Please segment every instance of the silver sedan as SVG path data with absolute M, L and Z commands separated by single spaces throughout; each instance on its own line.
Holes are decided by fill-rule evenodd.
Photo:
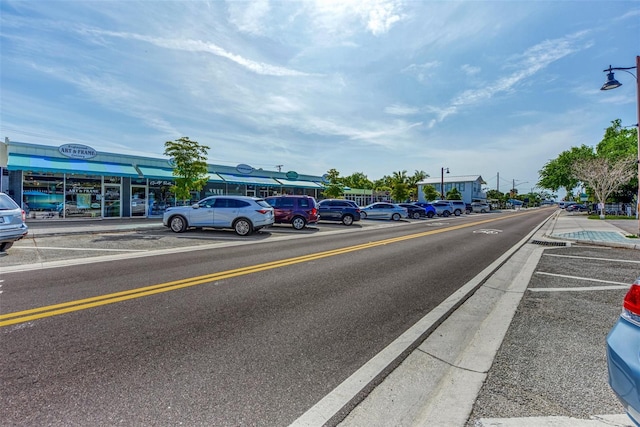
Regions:
M 396 221 L 400 220 L 402 218 L 408 218 L 408 213 L 407 209 L 402 207 L 397 204 L 385 202 L 378 202 L 366 206 L 362 208 L 360 213 L 362 219 L 388 219 Z

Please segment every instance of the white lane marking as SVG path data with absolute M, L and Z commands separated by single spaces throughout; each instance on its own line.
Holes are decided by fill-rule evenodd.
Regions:
M 630 263 L 636 264 L 640 264 L 640 261 L 632 260 L 611 259 L 607 258 L 590 257 L 570 255 L 550 254 L 545 253 L 544 256 L 559 257 L 566 258 L 581 259 L 594 260 L 611 262 Z
M 474 230 L 473 233 L 494 234 L 498 234 L 502 232 L 502 230 L 492 229 L 480 229 L 478 230 Z
M 475 421 L 475 427 L 573 427 L 634 427 L 631 419 L 625 414 L 612 414 L 610 415 L 593 415 L 588 419 L 578 419 L 573 417 L 561 416 L 538 417 L 506 418 L 482 418 Z

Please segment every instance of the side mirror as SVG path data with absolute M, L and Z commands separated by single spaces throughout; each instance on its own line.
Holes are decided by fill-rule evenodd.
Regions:
M 190 206 L 195 209 L 201 208 L 199 207 L 201 206 L 197 203 L 195 203 Z

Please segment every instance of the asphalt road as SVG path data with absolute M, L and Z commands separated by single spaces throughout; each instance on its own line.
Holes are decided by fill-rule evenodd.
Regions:
M 288 425 L 411 326 L 517 242 L 549 214 L 541 211 L 505 215 L 469 216 L 443 221 L 406 222 L 344 233 L 312 233 L 285 238 L 267 238 L 239 244 L 219 243 L 194 250 L 119 254 L 110 261 L 74 264 L 67 258 L 65 267 L 29 269 L 16 273 L 3 274 L 0 328 L 5 356 L 0 363 L 3 392 L 1 398 L 5 425 L 168 425 Z M 36 313 L 17 312 L 46 306 L 46 310 Z M 14 324 L 5 315 L 11 313 L 18 317 Z M 125 249 L 124 238 L 117 249 Z

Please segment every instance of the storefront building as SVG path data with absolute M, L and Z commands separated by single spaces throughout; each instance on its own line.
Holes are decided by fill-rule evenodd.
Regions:
M 264 197 L 280 194 L 302 194 L 320 198 L 323 188 L 323 176 L 301 175 L 294 171 L 284 172 L 260 170 L 244 164 L 236 166 L 208 165 L 209 180 L 202 191 L 193 193 L 189 201 L 176 200 L 171 188 L 174 183 L 173 169 L 169 160 L 100 152 L 89 146 L 78 144 L 64 144 L 57 147 L 10 141 L 6 138 L 4 143 L 0 143 L 0 191 L 9 194 L 17 203 L 22 205 L 29 217 L 42 219 L 83 218 L 159 217 L 170 206 L 193 203 L 207 196 L 231 194 Z

